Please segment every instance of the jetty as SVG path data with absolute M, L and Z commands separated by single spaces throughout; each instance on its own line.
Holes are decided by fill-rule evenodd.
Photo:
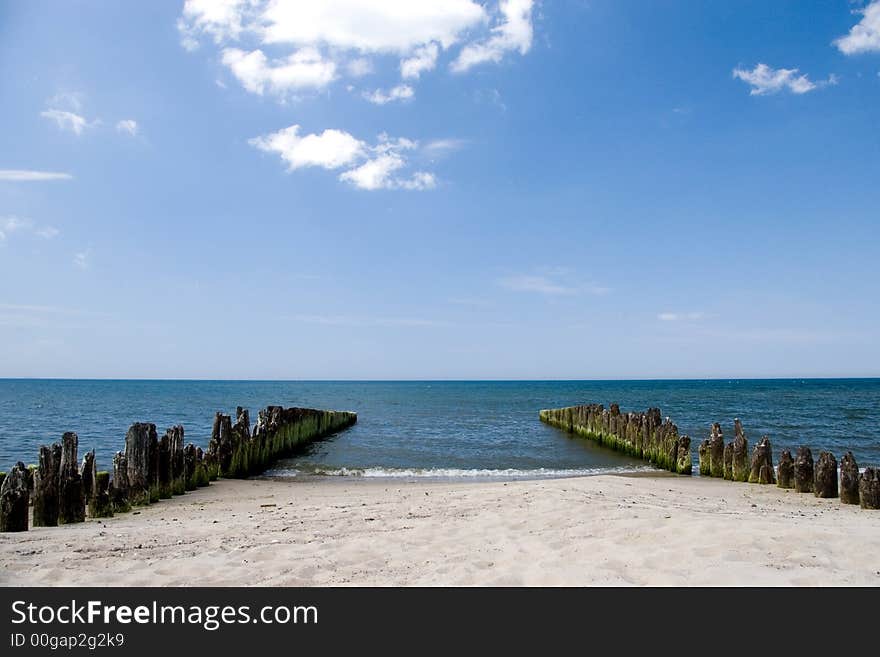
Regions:
M 104 518 L 194 490 L 220 478 L 245 478 L 261 474 L 276 460 L 289 455 L 302 446 L 352 426 L 358 420 L 355 412 L 269 406 L 260 411 L 252 428 L 248 409 L 237 406 L 234 423 L 230 414 L 215 413 L 211 437 L 206 450 L 191 443 L 184 445 L 184 426 L 169 427 L 160 439 L 154 423 L 136 422 L 130 426 L 125 436 L 124 450 L 115 453 L 111 471 L 97 469 L 94 449 L 86 453 L 81 465 L 78 461 L 79 438 L 75 432 L 64 432 L 60 443 L 40 446 L 37 464 L 26 466 L 20 461 L 7 473 L 0 472 L 0 532 L 28 531 L 29 526 L 46 527 L 85 522 L 86 517 Z
M 768 436 L 762 436 L 749 455 L 749 444 L 740 419 L 734 419 L 734 440 L 726 443 L 720 423 L 711 424 L 708 437 L 698 446 L 699 476 L 721 478 L 732 481 L 776 486 L 802 493 L 811 493 L 820 498 L 839 498 L 843 504 L 856 504 L 865 509 L 880 509 L 880 468 L 869 467 L 861 471 L 851 451 L 847 451 L 839 461 L 831 452 L 821 450 L 815 462 L 810 447 L 800 446 L 794 459 L 789 450 L 782 450 L 778 468 L 774 466 L 771 442 Z M 539 411 L 541 421 L 609 448 L 646 461 L 659 468 L 681 475 L 690 475 L 694 472 L 690 437 L 679 434 L 677 426 L 670 418 L 663 418 L 659 408 L 651 408 L 644 412 L 622 412 L 615 402 L 606 409 L 602 404 L 589 404 Z

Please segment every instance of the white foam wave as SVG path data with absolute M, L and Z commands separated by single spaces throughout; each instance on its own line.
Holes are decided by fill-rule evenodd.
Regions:
M 586 468 L 554 469 L 550 468 L 518 469 L 514 468 L 500 469 L 418 468 L 391 468 L 377 467 L 355 468 L 339 468 L 318 466 L 306 468 L 278 468 L 266 472 L 265 476 L 274 477 L 321 476 L 370 478 L 395 478 L 399 479 L 422 478 L 445 479 L 537 479 L 575 477 L 608 474 L 625 474 L 655 470 L 648 465 L 642 466 L 603 468 Z

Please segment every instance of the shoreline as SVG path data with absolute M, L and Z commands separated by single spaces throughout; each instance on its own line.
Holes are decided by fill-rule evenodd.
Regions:
M 586 585 L 880 585 L 880 567 L 872 555 L 880 554 L 880 514 L 776 487 L 727 482 L 719 479 L 638 473 L 634 476 L 596 475 L 568 478 L 481 482 L 318 477 L 308 481 L 268 479 L 222 480 L 182 496 L 107 519 L 91 519 L 82 524 L 0 535 L 0 585 L 163 586 L 508 585 L 545 586 Z

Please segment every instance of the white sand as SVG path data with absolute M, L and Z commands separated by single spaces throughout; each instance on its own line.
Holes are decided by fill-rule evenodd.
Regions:
M 518 482 L 408 482 L 381 480 L 314 480 L 294 483 L 274 480 L 227 481 L 112 519 L 56 528 L 38 528 L 23 534 L 0 534 L 0 585 L 758 585 L 880 585 L 880 513 L 771 487 L 689 477 L 596 477 Z

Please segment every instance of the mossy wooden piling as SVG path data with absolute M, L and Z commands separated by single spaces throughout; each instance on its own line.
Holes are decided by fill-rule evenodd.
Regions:
M 541 421 L 594 441 L 604 446 L 650 462 L 660 468 L 681 474 L 690 474 L 692 470 L 692 459 L 689 436 L 679 436 L 677 426 L 668 418 L 663 420 L 659 409 L 652 408 L 645 412 L 622 413 L 617 404 L 611 404 L 608 410 L 598 403 L 564 408 L 541 410 L 539 414 Z
M 128 463 L 127 458 L 123 452 L 119 451 L 114 455 L 113 464 L 113 475 L 111 483 L 111 498 L 113 509 L 115 513 L 121 513 L 128 512 L 131 508 L 130 497 L 130 489 L 128 473 Z
M 725 447 L 722 428 L 719 423 L 714 423 L 711 428 L 709 440 L 709 474 L 713 477 L 722 478 L 724 468 L 723 461 L 724 449 Z
M 747 482 L 750 474 L 750 462 L 748 450 L 748 441 L 744 432 L 741 421 L 738 418 L 734 420 L 734 437 L 732 451 L 732 456 L 731 475 L 733 481 Z
M 772 451 L 770 440 L 767 436 L 763 436 L 760 442 L 755 445 L 751 461 L 749 479 L 749 483 L 770 484 L 776 484 L 775 470 L 773 466 Z
M 107 471 L 100 471 L 95 473 L 95 485 L 94 492 L 89 502 L 89 516 L 93 518 L 105 518 L 114 516 L 113 505 L 110 494 L 110 473 Z

